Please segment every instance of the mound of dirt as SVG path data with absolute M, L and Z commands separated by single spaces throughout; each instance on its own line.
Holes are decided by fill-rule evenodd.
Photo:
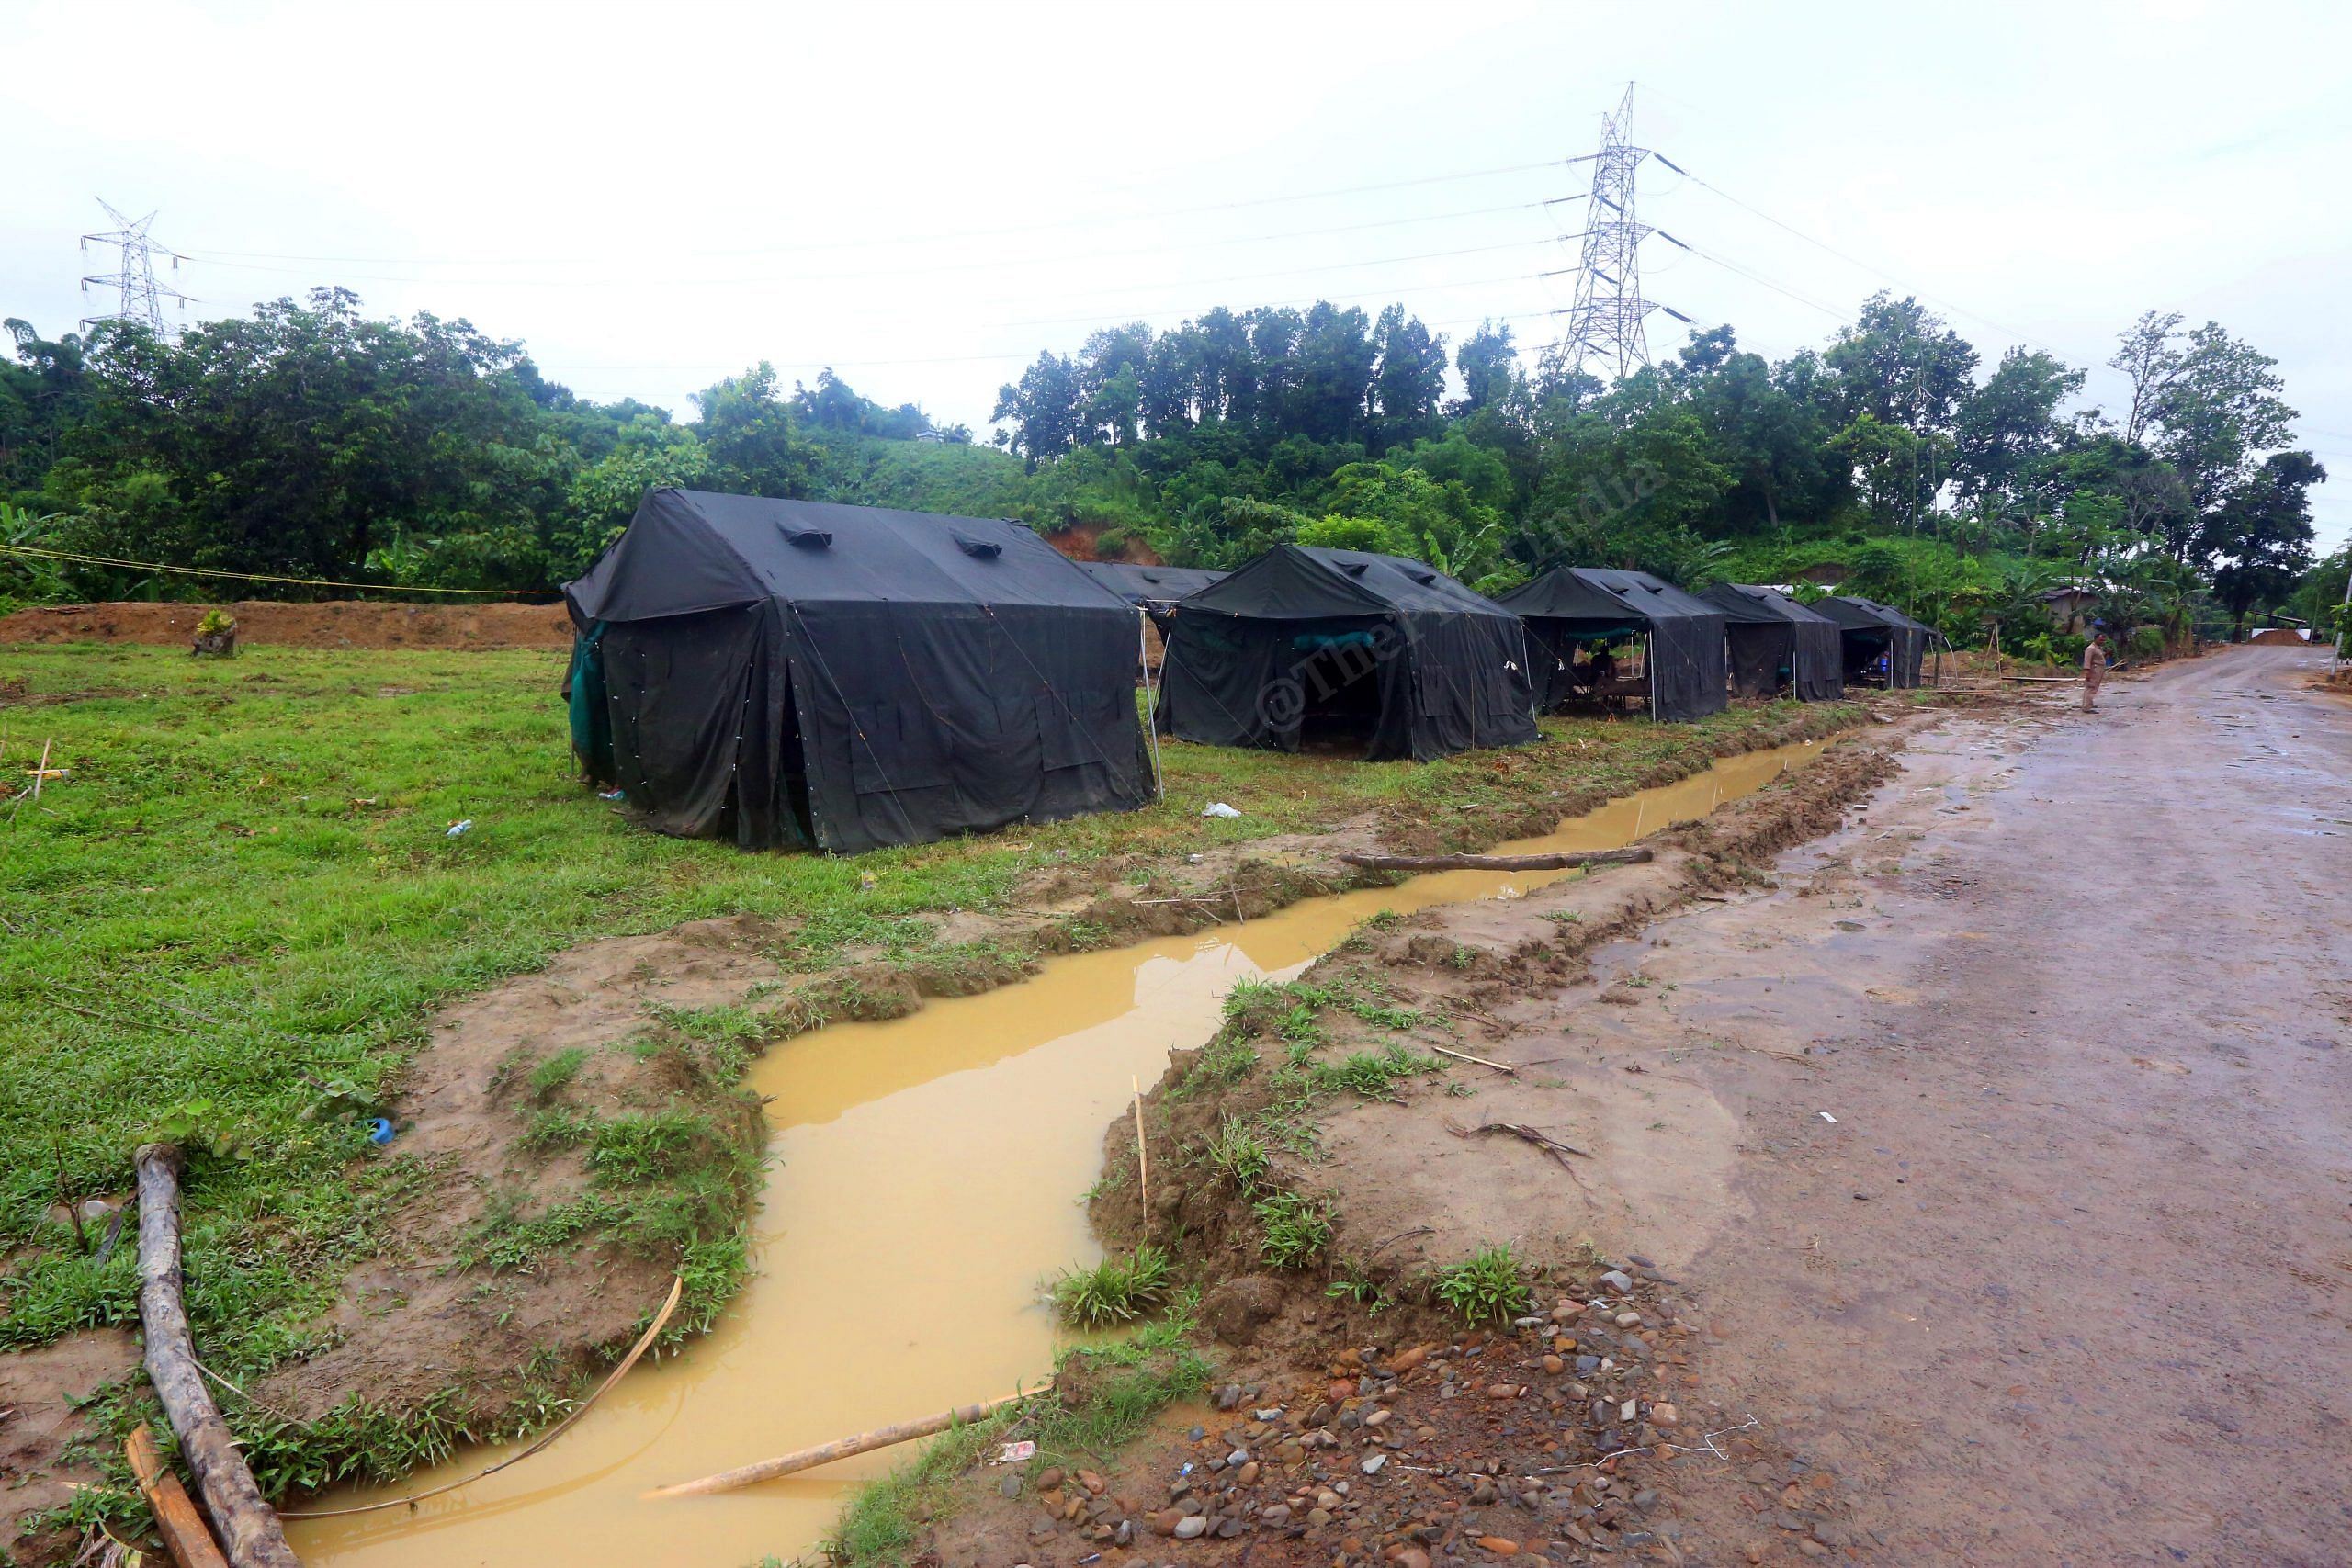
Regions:
M 235 618 L 240 643 L 315 649 L 452 649 L 471 650 L 568 648 L 571 639 L 571 625 L 562 604 L 500 603 L 458 604 L 341 601 L 319 603 L 242 601 L 221 606 Z M 0 642 L 49 644 L 89 641 L 187 646 L 210 605 L 201 604 L 98 603 L 25 609 L 0 618 Z

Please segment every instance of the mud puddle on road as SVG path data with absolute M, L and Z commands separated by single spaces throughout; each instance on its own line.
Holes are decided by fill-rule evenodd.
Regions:
M 1294 976 L 1368 916 L 1520 893 L 1570 873 L 1426 874 L 1400 886 L 1298 903 L 1264 919 L 1119 950 L 1056 958 L 1034 979 L 975 997 L 939 999 L 900 1021 L 837 1024 L 775 1047 L 752 1069 L 752 1087 L 770 1100 L 773 1160 L 752 1236 L 754 1276 L 721 1324 L 681 1358 L 641 1367 L 546 1454 L 420 1506 L 288 1527 L 305 1562 L 339 1568 L 454 1568 L 526 1562 L 727 1568 L 805 1552 L 832 1527 L 847 1489 L 905 1461 L 910 1450 L 883 1451 L 736 1495 L 651 1502 L 644 1490 L 1003 1393 L 1043 1377 L 1062 1337 L 1039 1287 L 1058 1268 L 1099 1258 L 1080 1198 L 1099 1174 L 1104 1129 L 1140 1082 L 1156 1080 L 1173 1047 L 1200 1045 L 1216 1029 L 1223 996 L 1240 978 Z M 1502 854 L 1613 848 L 1709 813 L 1817 755 L 1816 741 L 1732 757 L 1687 780 L 1614 801 L 1542 837 L 1498 847 Z M 497 1456 L 477 1449 L 386 1494 L 340 1491 L 313 1505 L 331 1508 L 421 1490 L 479 1470 Z

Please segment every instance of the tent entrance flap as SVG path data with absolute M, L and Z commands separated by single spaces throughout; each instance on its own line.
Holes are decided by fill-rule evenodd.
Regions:
M 1295 749 L 1314 754 L 1367 757 L 1377 754 L 1384 717 L 1394 697 L 1385 652 L 1391 641 L 1385 623 L 1368 620 L 1362 623 L 1306 623 L 1288 637 L 1286 650 L 1292 660 L 1287 679 L 1298 693 Z

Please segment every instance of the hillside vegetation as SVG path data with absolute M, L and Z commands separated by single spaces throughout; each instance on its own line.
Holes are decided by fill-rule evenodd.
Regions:
M 1825 346 L 1774 362 L 1741 349 L 1728 326 L 1698 333 L 1664 361 L 1609 386 L 1544 357 L 1525 363 L 1507 326 L 1484 326 L 1453 348 L 1399 307 L 1219 310 L 1158 333 L 1142 323 L 1091 333 L 1073 355 L 1045 352 L 997 396 L 995 444 L 862 396 L 829 372 L 787 390 L 766 363 L 695 393 L 691 422 L 633 400 L 596 405 L 542 378 L 523 349 L 460 321 L 371 319 L 350 292 L 323 288 L 163 341 L 119 322 L 52 342 L 13 321 L 17 363 L 0 367 L 0 544 L 125 561 L 414 589 L 546 590 L 580 572 L 618 534 L 647 487 L 670 484 L 1023 519 L 1047 534 L 1084 525 L 1100 553 L 1228 568 L 1284 539 L 1409 554 L 1492 592 L 1555 562 L 1642 568 L 1673 580 L 1842 581 L 1973 643 L 1991 620 L 2021 643 L 2051 631 L 2037 595 L 2074 586 L 2119 633 L 2173 641 L 2289 604 L 2322 618 L 2345 558 L 2314 568 L 2307 493 L 2325 472 L 2290 442 L 2292 417 L 2272 360 L 2217 325 L 2149 312 L 2122 331 L 2112 363 L 2133 389 L 2126 409 L 2082 407 L 2083 369 L 2018 348 L 1994 364 L 1917 300 L 1876 295 Z M 198 593 L 187 579 L 0 553 L 0 595 L 20 601 Z

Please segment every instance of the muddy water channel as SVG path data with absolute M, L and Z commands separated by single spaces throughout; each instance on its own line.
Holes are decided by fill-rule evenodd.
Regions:
M 1005 1393 L 1048 1372 L 1060 1335 L 1040 1284 L 1061 1267 L 1099 1258 L 1079 1198 L 1097 1177 L 1104 1127 L 1178 1047 L 1199 1046 L 1216 1029 L 1222 997 L 1238 978 L 1293 976 L 1371 914 L 1491 897 L 1575 874 L 1450 873 L 1296 905 L 1261 919 L 1111 952 L 1055 958 L 1031 981 L 976 997 L 938 1000 L 898 1021 L 838 1024 L 775 1047 L 752 1068 L 753 1088 L 770 1098 L 772 1166 L 753 1235 L 754 1278 L 718 1328 L 680 1358 L 640 1367 L 552 1448 L 511 1470 L 415 1507 L 290 1527 L 304 1562 L 346 1568 L 453 1568 L 531 1562 L 725 1568 L 805 1552 L 831 1528 L 847 1489 L 906 1459 L 906 1450 L 876 1453 L 738 1494 L 654 1502 L 645 1489 Z M 1679 784 L 1639 793 L 1497 852 L 1615 848 L 1749 793 L 1816 753 L 1816 742 L 1736 756 Z M 472 1472 L 495 1457 L 476 1450 L 398 1489 L 412 1492 Z M 370 1500 L 347 1492 L 321 1500 L 323 1507 Z

